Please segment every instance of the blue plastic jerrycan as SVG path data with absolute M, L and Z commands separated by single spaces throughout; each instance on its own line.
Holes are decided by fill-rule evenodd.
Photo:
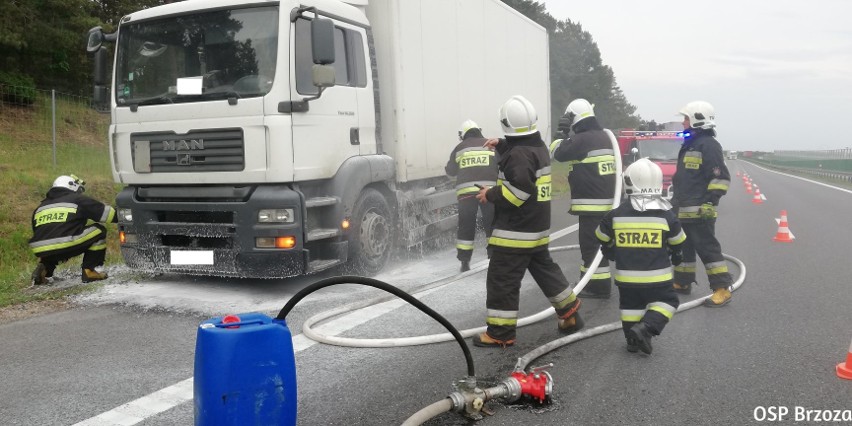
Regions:
M 275 320 L 261 313 L 247 313 L 213 318 L 200 324 L 197 335 L 194 370 L 194 411 L 195 425 L 295 425 L 297 417 L 297 387 L 294 354 L 291 333 L 283 320 Z

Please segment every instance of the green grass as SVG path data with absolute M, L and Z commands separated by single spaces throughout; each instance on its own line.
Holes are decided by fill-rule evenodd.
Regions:
M 87 194 L 112 206 L 120 186 L 113 182 L 106 139 L 109 117 L 99 114 L 72 99 L 57 99 L 56 128 L 57 141 L 56 166 L 53 159 L 50 99 L 42 97 L 31 107 L 18 107 L 0 103 L 0 187 L 5 188 L 0 215 L 0 307 L 23 302 L 61 297 L 88 288 L 87 286 L 34 294 L 25 290 L 30 284 L 30 274 L 36 263 L 36 259 L 28 248 L 28 241 L 31 236 L 31 215 L 57 176 L 74 173 L 87 181 Z M 121 262 L 115 225 L 109 225 L 107 264 Z M 79 275 L 80 256 L 58 267 L 58 271 L 69 270 Z

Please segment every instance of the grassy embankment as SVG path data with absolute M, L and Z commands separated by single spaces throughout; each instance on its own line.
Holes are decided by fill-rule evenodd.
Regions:
M 76 174 L 86 181 L 87 194 L 112 206 L 120 186 L 113 183 L 106 138 L 109 118 L 83 105 L 57 99 L 56 127 L 57 143 L 56 163 L 54 167 L 51 136 L 50 97 L 38 99 L 34 106 L 24 107 L 0 105 L 0 188 L 3 188 L 2 205 L 0 209 L 0 307 L 32 300 L 54 299 L 85 288 L 77 286 L 64 290 L 32 292 L 27 290 L 36 260 L 28 247 L 28 241 L 31 236 L 31 216 L 56 177 L 65 174 Z M 121 262 L 116 235 L 116 226 L 112 223 L 108 228 L 107 264 Z M 81 256 L 59 266 L 56 274 L 79 282 Z

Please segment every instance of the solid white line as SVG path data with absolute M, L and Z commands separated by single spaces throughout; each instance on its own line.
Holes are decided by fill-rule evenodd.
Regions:
M 765 168 L 755 163 L 749 162 L 749 164 L 766 171 L 777 174 L 801 180 L 807 182 L 815 184 L 847 193 L 852 194 L 852 190 L 850 190 L 821 182 L 816 181 L 798 176 L 785 173 Z

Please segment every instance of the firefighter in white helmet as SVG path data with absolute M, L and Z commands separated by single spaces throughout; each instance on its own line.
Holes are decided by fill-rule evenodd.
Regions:
M 586 274 L 599 249 L 599 242 L 595 235 L 595 231 L 602 216 L 612 208 L 616 183 L 615 164 L 615 153 L 610 139 L 595 117 L 593 105 L 585 99 L 575 99 L 568 106 L 559 124 L 562 139 L 558 139 L 551 144 L 551 154 L 556 161 L 567 162 L 570 168 L 568 177 L 571 193 L 571 205 L 568 213 L 578 216 L 579 227 L 578 234 L 582 262 L 579 269 L 580 277 Z M 611 274 L 609 262 L 603 258 L 587 285 L 579 295 L 583 298 L 609 298 L 611 293 Z M 569 138 L 569 130 L 574 132 Z
M 458 222 L 456 246 L 457 250 L 457 258 L 461 263 L 460 271 L 464 272 L 470 269 L 470 263 L 472 256 L 476 231 L 477 211 L 481 213 L 484 230 L 487 238 L 491 236 L 494 209 L 492 204 L 482 204 L 475 198 L 481 187 L 496 185 L 498 158 L 495 158 L 495 152 L 483 146 L 486 140 L 483 136 L 481 129 L 473 120 L 466 120 L 462 124 L 458 134 L 460 140 L 451 153 L 445 168 L 446 173 L 450 176 L 456 177 L 456 192 L 458 203 Z
M 39 261 L 32 275 L 32 284 L 37 285 L 48 284 L 57 265 L 83 253 L 81 277 L 84 283 L 105 279 L 108 275 L 97 270 L 104 264 L 106 249 L 106 229 L 102 224 L 117 222 L 116 211 L 110 206 L 84 195 L 85 181 L 74 175 L 64 175 L 56 178 L 46 197 L 33 213 L 32 220 L 33 237 L 29 240 L 29 246 Z
M 614 275 L 619 294 L 619 308 L 628 352 L 642 351 L 648 355 L 652 352 L 651 338 L 660 334 L 679 306 L 678 295 L 674 292 L 672 265 L 681 263 L 681 245 L 687 239 L 670 205 L 662 196 L 662 169 L 645 157 L 628 166 L 623 175 L 625 191 L 630 200 L 604 216 L 595 232 L 605 256 L 614 262 L 615 270 Z
M 696 252 L 703 263 L 713 295 L 705 301 L 705 306 L 718 307 L 727 304 L 731 299 L 730 287 L 733 281 L 722 253 L 721 246 L 715 235 L 716 209 L 722 196 L 726 194 L 730 184 L 730 173 L 725 164 L 722 147 L 716 139 L 715 111 L 711 104 L 703 101 L 688 102 L 678 113 L 683 116 L 684 141 L 678 157 L 677 168 L 672 180 L 674 195 L 672 201 L 688 238 L 683 248 L 683 263 L 675 267 L 675 291 L 688 295 L 695 281 Z
M 476 198 L 483 203 L 493 203 L 495 207 L 494 228 L 489 243 L 492 248 L 492 255 L 487 274 L 486 332 L 473 337 L 473 344 L 482 347 L 511 346 L 515 341 L 521 280 L 528 270 L 556 311 L 558 318 L 557 328 L 561 333 L 570 334 L 579 330 L 584 326 L 579 314 L 580 300 L 574 294 L 558 265 L 552 259 L 548 250 L 550 229 L 551 174 L 549 153 L 537 128 L 537 114 L 532 104 L 523 96 L 513 96 L 499 109 L 499 119 L 505 134 L 504 140 L 489 139 L 486 145 L 495 148 L 500 157 L 497 185 L 481 189 Z

